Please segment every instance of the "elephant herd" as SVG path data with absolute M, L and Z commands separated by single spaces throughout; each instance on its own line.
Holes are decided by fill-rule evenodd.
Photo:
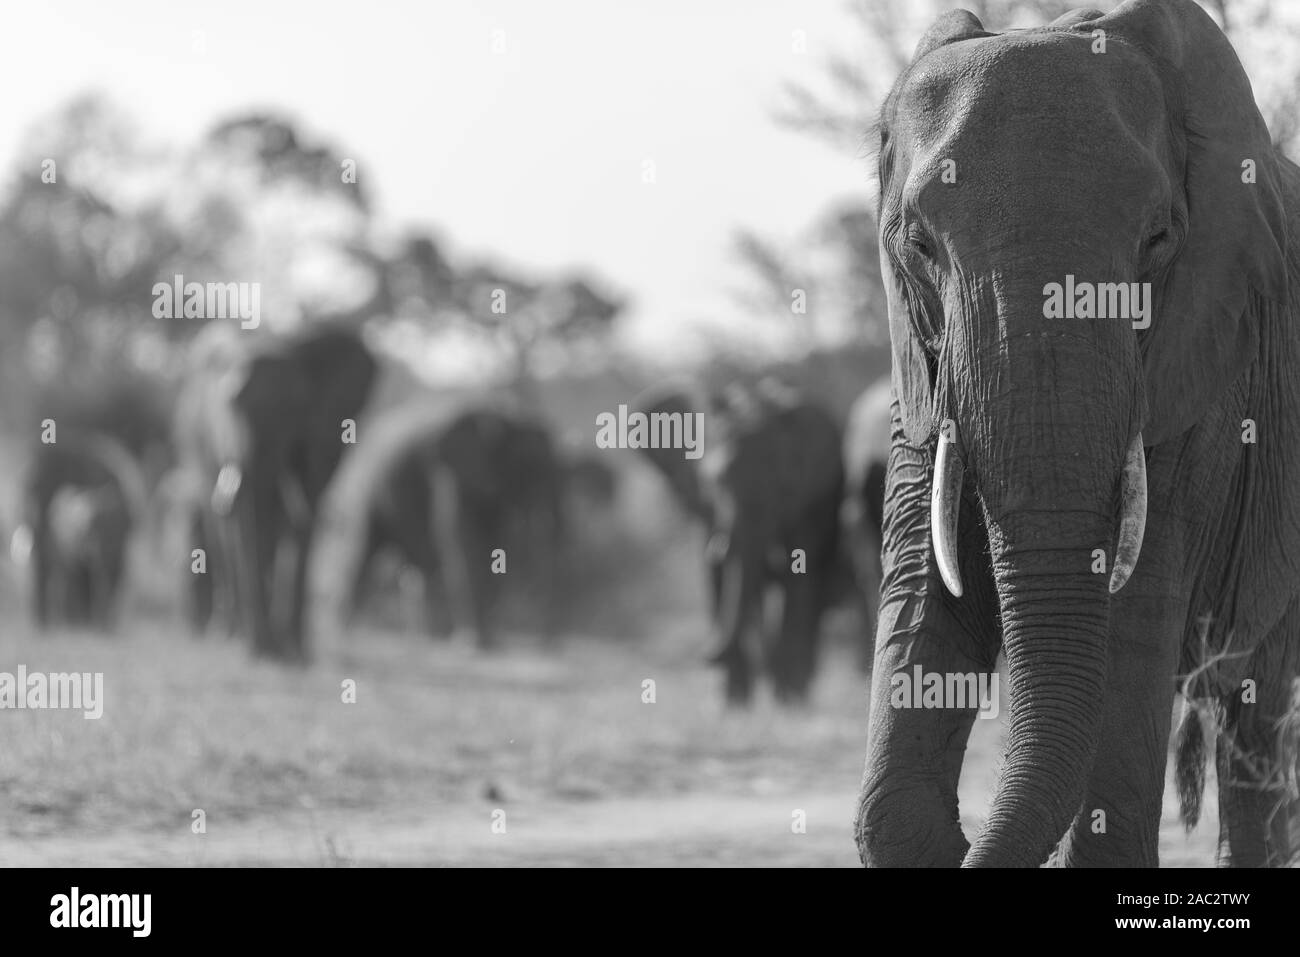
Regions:
M 483 650 L 498 645 L 503 583 L 527 582 L 538 633 L 554 637 L 562 617 L 574 507 L 610 502 L 616 473 L 597 456 L 560 447 L 547 423 L 509 400 L 478 398 L 393 409 L 357 424 L 375 389 L 378 364 L 357 332 L 328 324 L 281 336 L 251 336 L 216 324 L 200 333 L 191 346 L 173 410 L 172 469 L 154 495 L 183 531 L 178 575 L 190 624 L 198 634 L 214 628 L 245 637 L 257 655 L 291 662 L 307 658 L 310 560 L 328 519 L 326 491 L 355 444 L 348 538 L 354 543 L 339 584 L 341 617 L 350 621 L 366 603 L 385 555 L 414 570 L 421 586 L 423 627 L 436 638 L 464 626 Z M 849 597 L 870 616 L 880 578 L 879 547 L 889 389 L 878 386 L 864 394 L 850 415 L 847 434 L 828 412 L 786 387 L 766 379 L 751 387 L 732 386 L 706 398 L 679 391 L 644 396 L 645 411 L 688 414 L 707 407 L 705 455 L 695 462 L 676 450 L 646 450 L 650 461 L 704 531 L 705 583 L 718 640 L 711 659 L 723 667 L 728 701 L 749 702 L 759 676 L 768 674 L 779 701 L 806 701 L 816 665 L 821 618 L 829 605 Z M 55 619 L 111 628 L 128 563 L 130 534 L 145 518 L 147 495 L 136 458 L 106 433 L 67 431 L 36 449 L 22 489 L 23 517 L 13 548 L 30 566 L 30 611 L 40 627 Z M 779 621 L 768 627 L 772 591 L 781 595 Z

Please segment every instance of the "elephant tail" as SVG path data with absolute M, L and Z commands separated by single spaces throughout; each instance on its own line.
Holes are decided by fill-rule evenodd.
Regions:
M 1205 783 L 1207 752 L 1202 716 L 1203 703 L 1188 699 L 1185 703 L 1184 710 L 1178 733 L 1175 764 L 1175 774 L 1180 806 L 1180 813 L 1185 829 L 1189 832 L 1196 827 L 1200 816 Z

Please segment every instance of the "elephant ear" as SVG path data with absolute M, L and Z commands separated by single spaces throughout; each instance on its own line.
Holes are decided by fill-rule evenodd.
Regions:
M 709 523 L 712 519 L 712 511 L 704 488 L 700 461 L 686 458 L 682 449 L 641 447 L 639 451 L 667 482 L 679 504 L 691 514 Z M 657 413 L 679 414 L 686 416 L 704 411 L 706 403 L 693 392 L 676 389 L 653 388 L 640 394 L 632 404 L 632 410 L 649 415 Z M 707 456 L 712 449 L 711 442 L 717 439 L 717 430 L 710 424 L 714 417 L 705 411 L 705 442 L 703 447 Z
M 911 319 L 909 300 L 904 285 L 882 245 L 880 254 L 881 274 L 886 292 L 892 353 L 893 357 L 891 376 L 894 394 L 899 397 L 903 430 L 908 443 L 919 446 L 928 441 L 938 424 L 933 409 L 933 386 L 932 361 L 922 345 Z
M 326 325 L 309 331 L 290 343 L 287 354 L 295 366 L 306 398 L 303 438 L 305 442 L 302 458 L 296 465 L 301 471 L 300 479 L 309 501 L 315 502 L 339 465 L 345 448 L 342 438 L 343 420 L 357 418 L 368 400 L 378 372 L 378 363 L 357 332 L 343 327 Z
M 1250 83 L 1231 45 L 1213 20 L 1197 4 L 1132 0 L 1106 15 L 1073 27 L 1089 35 L 1098 30 L 1136 46 L 1152 59 L 1162 82 L 1173 131 L 1181 131 L 1188 223 L 1182 250 L 1158 292 L 1151 328 L 1140 335 L 1149 417 L 1143 431 L 1147 446 L 1158 444 L 1188 429 L 1259 356 L 1259 298 L 1284 302 L 1287 294 L 1286 229 L 1278 164 L 1269 133 L 1255 103 Z
M 934 379 L 931 361 L 917 335 L 909 311 L 913 306 L 905 286 L 885 251 L 886 242 L 880 242 L 881 275 L 887 299 L 891 345 L 893 354 L 892 373 L 894 388 L 900 399 L 904 432 L 908 441 L 918 445 L 927 441 L 938 425 L 933 410 Z M 966 10 L 955 10 L 940 16 L 927 30 L 918 43 L 913 56 L 913 65 L 935 50 L 955 42 L 994 35 L 986 31 L 978 18 Z M 888 121 L 882 124 L 878 179 L 881 199 L 885 196 L 892 176 L 893 152 L 888 141 Z

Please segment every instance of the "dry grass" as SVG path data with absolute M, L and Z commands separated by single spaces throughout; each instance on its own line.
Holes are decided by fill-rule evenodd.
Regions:
M 0 863 L 458 863 L 854 864 L 850 820 L 864 742 L 867 692 L 847 649 L 835 649 L 806 712 L 783 712 L 764 699 L 748 714 L 724 713 L 715 674 L 697 660 L 698 626 L 687 621 L 639 644 L 571 639 L 556 656 L 524 643 L 496 656 L 481 656 L 463 645 L 371 632 L 321 638 L 315 664 L 305 671 L 253 663 L 235 642 L 193 641 L 172 625 L 145 625 L 112 639 L 69 633 L 41 637 L 11 626 L 0 640 L 0 670 L 103 671 L 105 716 L 97 722 L 69 712 L 0 711 Z M 996 772 L 999 723 L 978 721 L 962 786 L 966 829 L 978 828 Z M 1211 863 L 1212 821 L 1185 839 L 1171 805 L 1165 830 L 1167 863 Z M 509 835 L 492 835 L 488 818 L 499 807 L 509 815 Z M 200 807 L 207 813 L 207 835 L 191 835 L 191 812 Z M 791 834 L 792 810 L 807 810 L 808 834 Z M 342 703 L 341 682 L 357 681 L 357 704 Z M 641 703 L 644 679 L 656 681 L 656 704 Z

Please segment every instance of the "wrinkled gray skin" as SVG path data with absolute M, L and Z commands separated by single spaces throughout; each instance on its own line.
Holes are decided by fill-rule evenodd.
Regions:
M 106 629 L 112 626 L 126 569 L 128 540 L 143 498 L 143 483 L 137 464 L 124 447 L 106 435 L 64 432 L 53 445 L 39 445 L 23 481 L 23 514 L 31 544 L 30 559 L 31 610 L 36 624 L 42 628 L 57 619 L 76 624 L 89 624 Z
M 362 604 L 375 558 L 383 549 L 393 549 L 419 572 L 423 580 L 429 629 L 434 637 L 448 637 L 455 623 L 448 597 L 448 572 L 454 567 L 464 579 L 469 614 L 478 646 L 486 650 L 498 645 L 495 607 L 502 579 L 525 572 L 538 584 L 541 599 L 540 632 L 552 638 L 558 615 L 558 581 L 562 573 L 565 534 L 560 470 L 549 429 L 527 416 L 493 407 L 472 407 L 411 432 L 397 449 L 388 454 L 367 489 L 364 537 L 350 588 L 349 615 Z M 492 552 L 505 550 L 506 575 L 494 574 Z
M 828 412 L 779 387 L 761 387 L 750 394 L 736 388 L 715 401 L 705 415 L 704 458 L 688 460 L 681 449 L 645 449 L 641 450 L 667 479 L 681 503 L 709 530 L 706 554 L 709 593 L 720 646 L 712 660 L 725 668 L 727 702 L 744 705 L 751 700 L 757 674 L 764 669 L 770 674 L 778 701 L 800 703 L 807 699 L 816 665 L 821 617 L 828 603 L 838 556 L 839 515 L 843 486 L 840 431 Z M 691 414 L 702 410 L 702 403 L 682 392 L 647 397 L 637 406 L 641 411 Z M 770 639 L 764 620 L 764 594 L 772 586 L 782 594 L 781 622 Z M 792 571 L 794 549 L 805 552 L 806 571 Z
M 1221 864 L 1280 865 L 1297 854 L 1297 803 L 1282 785 L 1296 758 L 1274 729 L 1285 714 L 1300 664 L 1300 399 L 1299 252 L 1300 170 L 1274 150 L 1237 57 L 1209 16 L 1189 2 L 1126 3 L 1109 15 L 1075 12 L 1045 29 L 989 36 L 969 13 L 948 14 L 929 30 L 883 108 L 880 146 L 882 270 L 889 293 L 895 403 L 884 522 L 884 573 L 867 762 L 856 830 L 860 854 L 871 865 L 1035 866 L 1050 858 L 1067 865 L 1155 866 L 1175 675 L 1201 669 L 1191 692 L 1223 709 L 1218 748 Z M 1006 651 L 1010 688 L 1008 747 L 987 823 L 969 848 L 958 821 L 957 786 L 973 710 L 890 708 L 890 676 L 920 663 L 927 672 L 989 671 L 1000 647 Z M 1044 286 L 1071 274 L 1081 281 L 1150 281 L 1156 298 L 1152 326 L 1140 332 L 1123 319 L 1044 319 Z M 964 477 L 955 541 L 964 596 L 954 598 L 937 572 L 929 513 L 936 430 L 951 418 Z M 1128 584 L 1111 594 L 1126 447 L 1141 433 L 1148 489 L 1144 543 Z M 1186 813 L 1194 820 L 1199 799 L 1199 724 L 1186 731 L 1178 762 Z M 1242 442 L 1244 419 L 1258 423 L 1258 444 Z M 957 183 L 941 182 L 944 159 L 956 161 Z M 1104 549 L 1107 573 L 1093 573 L 1094 549 Z M 1106 32 L 1105 54 L 1092 52 L 1095 29 Z M 1245 679 L 1255 682 L 1255 703 L 1242 703 Z M 1256 182 L 1242 182 L 1245 159 L 1255 162 Z
M 357 334 L 341 327 L 317 325 L 285 338 L 214 325 L 203 331 L 194 344 L 186 385 L 176 407 L 175 434 L 178 456 L 194 490 L 190 547 L 207 551 L 207 574 L 191 574 L 189 551 L 185 555 L 193 624 L 200 631 L 208 624 L 215 604 L 230 611 L 233 629 L 249 638 L 255 655 L 300 662 L 306 659 L 305 614 L 308 563 L 314 541 L 321 496 L 345 452 L 344 419 L 356 419 L 367 399 L 378 366 Z
M 882 573 L 881 559 L 884 483 L 890 446 L 890 412 L 892 389 L 889 377 L 885 377 L 861 394 L 851 407 L 845 429 L 843 448 L 845 475 L 845 496 L 841 514 L 844 545 L 852 565 L 866 625 L 860 663 L 864 671 L 870 670 Z

